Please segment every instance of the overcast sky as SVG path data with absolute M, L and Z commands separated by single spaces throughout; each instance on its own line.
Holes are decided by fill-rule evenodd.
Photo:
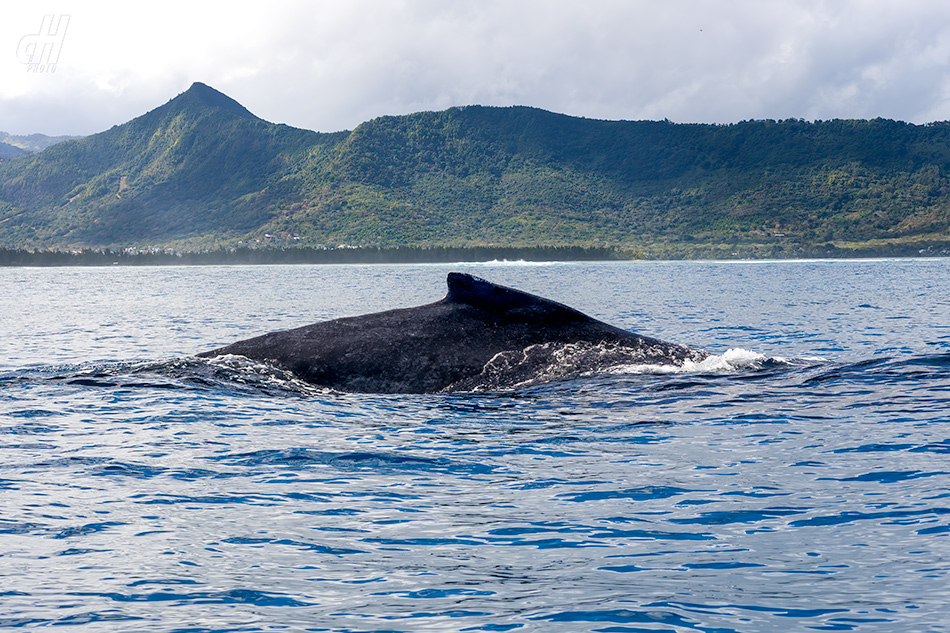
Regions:
M 11 133 L 90 134 L 124 122 L 162 104 L 199 80 L 229 95 L 266 120 L 321 131 L 349 129 L 370 118 L 467 104 L 528 105 L 577 116 L 610 119 L 668 119 L 678 122 L 734 122 L 752 118 L 891 118 L 918 123 L 950 119 L 950 3 L 946 0 L 543 0 L 456 1 L 448 0 L 272 0 L 250 3 L 197 0 L 45 2 L 4 2 L 0 14 L 0 129 Z M 59 49 L 54 73 L 27 63 L 36 43 Z M 44 14 L 70 16 L 64 37 L 39 34 Z

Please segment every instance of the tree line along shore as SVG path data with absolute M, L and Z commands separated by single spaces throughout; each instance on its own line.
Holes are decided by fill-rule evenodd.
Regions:
M 915 243 L 864 245 L 859 248 L 842 248 L 829 243 L 804 247 L 792 244 L 766 248 L 759 245 L 737 245 L 671 244 L 632 249 L 613 247 L 548 246 L 532 247 L 407 247 L 313 248 L 307 247 L 285 248 L 235 248 L 197 251 L 116 249 L 45 250 L 0 249 L 0 267 L 102 266 L 239 265 L 310 264 L 402 264 L 513 261 L 541 262 L 620 261 L 648 260 L 865 258 L 904 257 L 950 257 L 950 242 L 913 242 Z

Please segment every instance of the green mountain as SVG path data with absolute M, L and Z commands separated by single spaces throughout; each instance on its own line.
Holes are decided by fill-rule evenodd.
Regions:
M 233 100 L 201 83 L 147 114 L 99 134 L 54 145 L 40 153 L 0 162 L 0 248 L 170 246 L 194 249 L 237 245 L 504 246 L 556 245 L 609 246 L 677 256 L 711 245 L 755 255 L 788 254 L 803 246 L 950 242 L 950 123 L 919 126 L 887 120 L 750 121 L 728 125 L 673 124 L 669 122 L 587 120 L 524 107 L 499 108 L 472 106 L 375 119 L 347 132 L 324 134 L 264 122 Z
M 6 161 L 0 167 L 0 244 L 20 247 L 133 244 L 162 244 L 193 238 L 229 240 L 255 230 L 268 220 L 272 200 L 293 198 L 293 192 L 278 192 L 281 178 L 333 137 L 263 121 L 226 96 L 200 83 L 169 102 L 127 123 L 98 134 L 54 145 L 35 155 Z
M 82 137 L 76 136 L 50 136 L 42 134 L 18 135 L 14 135 L 0 131 L 0 151 L 5 146 L 11 146 L 21 151 L 11 155 L 16 155 L 41 151 L 46 148 L 52 145 L 63 141 L 77 139 Z M 0 152 L 0 156 L 4 155 Z
M 0 141 L 0 159 L 16 157 L 28 153 L 26 150 L 8 143 Z

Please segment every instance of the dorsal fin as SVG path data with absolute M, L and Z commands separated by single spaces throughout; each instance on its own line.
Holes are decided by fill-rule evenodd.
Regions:
M 592 320 L 588 316 L 563 304 L 511 288 L 505 287 L 465 273 L 452 272 L 447 275 L 448 293 L 444 302 L 466 304 L 478 309 L 494 313 L 508 313 L 514 316 L 536 317 L 542 315 L 571 321 L 578 320 Z

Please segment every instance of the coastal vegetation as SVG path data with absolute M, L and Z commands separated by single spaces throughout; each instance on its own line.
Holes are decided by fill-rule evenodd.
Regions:
M 336 264 L 405 263 L 443 263 L 497 261 L 599 261 L 624 259 L 626 254 L 613 248 L 555 247 L 494 248 L 474 247 L 385 248 L 376 247 L 323 249 L 303 247 L 261 249 L 243 247 L 239 248 L 195 252 L 166 249 L 140 250 L 84 249 L 75 251 L 0 249 L 0 266 L 58 266 L 69 265 L 92 266 L 127 265 L 224 265 L 247 264 Z
M 950 122 L 915 125 L 890 120 L 746 121 L 728 125 L 676 124 L 666 121 L 605 121 L 577 118 L 525 107 L 464 107 L 370 120 L 351 131 L 320 133 L 264 122 L 230 98 L 201 83 L 164 105 L 110 130 L 0 162 L 0 247 L 11 253 L 145 253 L 172 252 L 194 256 L 278 260 L 284 257 L 410 256 L 431 256 L 440 249 L 528 249 L 574 248 L 612 258 L 747 257 L 947 254 L 950 242 Z
M 829 243 L 808 248 L 751 248 L 747 245 L 707 244 L 668 244 L 647 249 L 626 250 L 614 247 L 572 247 L 568 246 L 508 247 L 367 247 L 325 248 L 298 247 L 282 248 L 252 248 L 244 247 L 198 251 L 180 251 L 172 249 L 84 249 L 67 251 L 42 249 L 0 249 L 0 266 L 82 266 L 312 264 L 437 263 L 487 262 L 612 261 L 694 259 L 761 259 L 921 257 L 950 256 L 950 243 L 914 242 L 897 243 L 885 241 L 880 243 L 856 244 L 841 248 Z

